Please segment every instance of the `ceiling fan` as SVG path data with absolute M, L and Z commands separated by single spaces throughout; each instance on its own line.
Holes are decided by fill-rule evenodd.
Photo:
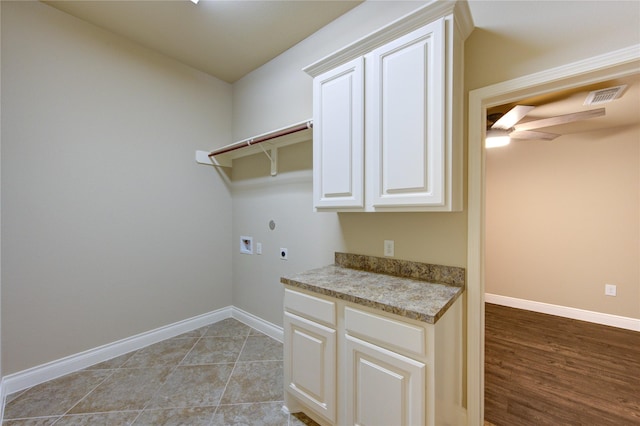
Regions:
M 490 125 L 487 131 L 486 140 L 486 148 L 499 146 L 503 146 L 509 143 L 510 139 L 527 139 L 552 140 L 561 135 L 558 134 L 540 131 L 537 129 L 603 116 L 605 115 L 605 108 L 601 108 L 561 115 L 543 119 L 534 120 L 518 124 L 525 116 L 535 108 L 534 106 L 521 105 L 517 105 L 504 114 L 489 114 L 487 118 Z

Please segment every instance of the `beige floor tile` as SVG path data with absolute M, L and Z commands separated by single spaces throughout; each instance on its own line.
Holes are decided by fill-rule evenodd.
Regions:
M 128 353 L 111 359 L 94 365 L 87 368 L 84 370 L 116 369 L 122 367 L 135 353 L 135 351 L 132 352 Z
M 157 368 L 134 369 L 118 369 L 106 380 L 77 405 L 70 410 L 69 414 L 92 413 L 118 411 L 141 410 L 165 381 L 172 369 L 168 367 L 155 367 Z
M 177 366 L 192 348 L 198 339 L 194 338 L 176 339 L 170 339 L 151 345 L 136 352 L 123 366 L 123 368 L 144 368 L 160 366 Z
M 287 426 L 289 423 L 289 416 L 282 411 L 282 402 L 273 402 L 269 403 L 255 403 L 232 405 L 223 405 L 218 408 L 212 422 L 213 425 L 226 425 L 276 426 Z
M 107 370 L 99 370 L 97 371 L 83 371 L 67 375 L 62 377 L 33 387 L 6 405 L 3 419 L 12 419 L 58 415 L 62 415 L 113 373 Z
M 224 336 L 229 337 L 239 336 L 246 337 L 250 333 L 251 329 L 250 327 L 232 318 L 228 318 L 210 325 L 205 335 L 205 336 L 210 337 L 220 337 Z
M 266 402 L 281 401 L 284 399 L 283 382 L 283 362 L 277 361 L 262 361 L 258 362 L 253 362 L 237 363 L 228 384 L 220 404 L 229 404 L 255 402 Z
M 213 365 L 182 366 L 173 371 L 164 384 L 145 408 L 173 408 L 207 406 L 213 406 L 218 405 L 233 368 L 233 364 L 217 364 Z
M 25 419 L 9 420 L 5 420 L 2 424 L 5 426 L 48 426 L 53 425 L 55 421 L 60 417 L 56 416 L 54 417 L 46 417 Z
M 281 361 L 283 358 L 283 344 L 267 336 L 248 336 L 239 358 L 238 359 L 239 362 L 252 361 Z
M 215 324 L 195 330 L 113 359 L 95 365 L 86 369 L 14 394 L 7 397 L 3 426 L 131 425 L 216 425 L 220 424 L 241 425 L 305 425 L 296 417 L 282 413 L 283 381 L 282 344 L 230 317 Z
M 62 416 L 55 424 L 57 426 L 94 426 L 98 425 L 103 426 L 130 426 L 140 413 L 139 411 L 130 411 L 128 412 L 93 413 L 89 414 L 73 415 Z
M 216 407 L 197 407 L 193 408 L 159 409 L 147 410 L 143 411 L 141 415 L 132 423 L 136 426 L 156 426 L 160 425 L 167 426 L 176 426 L 180 425 L 197 426 L 206 426 L 211 425 L 210 421 L 215 411 Z
M 182 361 L 180 365 L 197 365 L 208 364 L 233 363 L 237 360 L 245 341 L 246 337 L 238 336 L 233 337 L 204 337 L 199 340 L 192 349 Z
M 29 390 L 30 389 L 24 389 L 24 390 L 16 392 L 13 393 L 6 396 L 5 399 L 5 404 L 7 404 L 16 399 L 23 394 Z
M 203 336 L 207 331 L 209 327 L 210 326 L 206 326 L 182 334 L 175 337 L 176 338 L 199 338 Z

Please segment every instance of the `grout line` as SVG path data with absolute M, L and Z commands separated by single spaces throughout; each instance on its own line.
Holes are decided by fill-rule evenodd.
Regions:
M 285 401 L 281 400 L 273 400 L 271 401 L 267 401 L 247 402 L 232 403 L 226 404 L 219 404 L 220 407 L 235 406 L 248 405 L 265 404 L 282 403 Z
M 62 416 L 63 415 L 57 414 L 55 415 L 44 415 L 40 416 L 24 417 L 13 418 L 3 419 L 3 424 L 6 422 L 21 421 L 25 420 L 44 419 L 48 419 L 55 418 L 57 422 Z M 52 426 L 55 422 L 50 425 Z
M 181 366 L 182 364 L 189 355 L 194 349 L 197 345 L 203 338 L 207 331 L 209 327 L 207 325 L 207 330 L 197 338 L 196 342 L 193 345 L 189 350 L 177 364 L 176 367 Z
M 110 374 L 106 375 L 104 379 L 100 381 L 97 385 L 92 388 L 81 398 L 67 410 L 57 419 L 52 423 L 52 426 L 56 424 L 59 420 L 69 413 L 73 408 L 79 404 L 84 400 L 97 388 L 102 384 L 109 378 L 113 376 L 113 375 L 117 369 L 108 369 L 111 370 Z
M 221 405 L 220 403 L 225 394 L 227 390 L 228 385 L 230 382 L 234 372 L 238 363 L 238 359 L 240 358 L 252 329 L 250 326 L 249 330 L 246 335 L 242 346 L 235 361 L 226 383 L 222 392 L 219 400 L 215 410 L 210 420 L 210 424 L 213 425 L 213 421 Z
M 148 401 L 146 402 L 136 418 L 130 423 L 134 424 L 141 415 L 143 413 L 165 385 L 170 378 L 175 372 L 188 355 L 188 354 L 192 352 L 194 348 L 207 332 L 210 324 L 206 326 L 207 328 L 196 340 L 190 349 L 186 353 L 183 357 L 171 370 L 167 375 L 166 378 L 152 394 Z M 174 339 L 178 337 L 177 335 Z

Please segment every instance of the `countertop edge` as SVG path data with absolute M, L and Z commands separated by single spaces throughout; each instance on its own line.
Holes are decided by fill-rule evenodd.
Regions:
M 281 283 L 287 285 L 319 294 L 335 298 L 340 300 L 357 304 L 377 309 L 403 317 L 420 321 L 430 324 L 435 324 L 446 312 L 460 296 L 464 292 L 465 288 L 456 286 L 448 286 L 460 289 L 437 311 L 436 315 L 431 315 L 406 309 L 372 300 L 368 298 L 359 297 L 354 295 L 340 292 L 311 284 L 289 279 L 291 278 L 281 277 Z M 426 286 L 431 283 L 425 283 Z

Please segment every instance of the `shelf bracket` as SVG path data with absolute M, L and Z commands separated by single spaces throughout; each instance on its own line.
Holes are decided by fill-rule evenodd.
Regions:
M 271 165 L 271 169 L 270 173 L 272 177 L 277 175 L 278 155 L 278 151 L 277 147 L 272 147 L 269 151 L 271 152 L 270 153 L 265 149 L 263 145 L 259 145 L 265 155 L 269 158 Z

